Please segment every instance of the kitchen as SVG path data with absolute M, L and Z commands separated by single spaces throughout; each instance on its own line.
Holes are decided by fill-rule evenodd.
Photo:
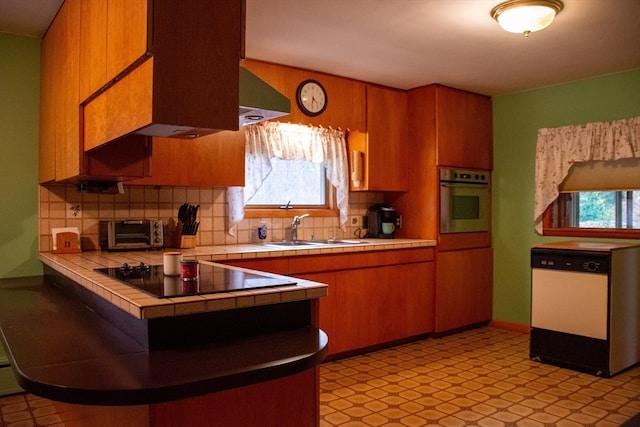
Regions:
M 494 139 L 493 210 L 494 283 L 493 320 L 520 325 L 529 325 L 529 281 L 528 250 L 532 244 L 544 240 L 534 233 L 527 218 L 531 218 L 534 147 L 537 129 L 575 123 L 610 120 L 638 115 L 638 65 L 633 65 L 614 74 L 598 72 L 584 77 L 574 78 L 575 82 L 523 92 L 493 97 Z M 20 89 L 19 94 L 8 97 L 26 103 L 20 108 L 12 102 L 2 128 L 15 129 L 15 124 L 22 124 L 11 135 L 17 142 L 3 145 L 3 159 L 12 158 L 25 159 L 4 166 L 3 198 L 17 201 L 7 211 L 3 210 L 3 218 L 10 226 L 5 228 L 2 246 L 5 261 L 2 267 L 2 277 L 13 277 L 40 273 L 41 266 L 37 258 L 39 234 L 47 234 L 46 230 L 38 231 L 38 195 L 35 184 L 37 174 L 33 167 L 37 152 L 37 108 L 38 54 L 39 46 L 36 40 L 3 36 L 7 46 L 6 52 L 16 52 L 6 75 L 15 76 L 16 81 L 6 86 L 7 91 Z M 53 203 L 50 213 L 56 218 L 63 217 L 73 219 L 73 212 L 67 211 L 64 198 L 58 200 L 55 195 L 45 203 Z M 369 205 L 381 201 L 378 195 L 359 195 L 351 202 L 356 204 L 354 211 L 362 215 Z M 211 226 L 211 241 L 219 241 L 215 233 L 224 234 L 219 225 Z M 206 200 L 218 200 L 220 193 L 212 190 L 205 195 L 198 195 Z M 177 189 L 186 196 L 178 196 L 178 200 L 191 200 L 190 189 Z M 141 194 L 131 194 L 134 203 L 140 203 Z M 33 112 L 27 115 L 20 113 L 25 110 Z M 216 215 L 211 214 L 212 221 L 216 221 Z M 27 57 L 21 52 L 32 52 Z

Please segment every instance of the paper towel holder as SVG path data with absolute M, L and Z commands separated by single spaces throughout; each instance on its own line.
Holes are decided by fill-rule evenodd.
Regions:
M 351 150 L 351 180 L 354 188 L 360 187 L 363 177 L 363 161 L 364 153 L 358 150 Z

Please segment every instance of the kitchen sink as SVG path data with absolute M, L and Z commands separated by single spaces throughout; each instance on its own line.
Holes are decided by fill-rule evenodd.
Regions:
M 338 239 L 335 240 L 331 239 L 326 240 L 304 240 L 272 242 L 266 243 L 267 245 L 278 246 L 292 247 L 311 246 L 318 246 L 341 245 L 354 245 L 365 244 L 369 243 L 365 241 L 344 239 L 346 240 Z

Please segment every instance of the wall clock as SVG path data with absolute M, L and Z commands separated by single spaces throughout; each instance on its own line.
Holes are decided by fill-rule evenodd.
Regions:
M 299 107 L 304 114 L 310 116 L 318 116 L 326 109 L 328 98 L 324 88 L 318 80 L 309 79 L 300 83 L 297 89 L 296 99 Z

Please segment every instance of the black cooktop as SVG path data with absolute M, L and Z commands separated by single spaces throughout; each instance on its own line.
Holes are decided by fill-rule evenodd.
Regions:
M 141 263 L 132 267 L 126 264 L 120 267 L 98 268 L 94 270 L 110 277 L 116 279 L 156 297 L 163 298 L 206 294 L 227 292 L 269 287 L 295 285 L 297 282 L 232 269 L 200 262 L 200 272 L 198 281 L 183 281 L 180 276 L 164 276 L 162 265 L 146 265 Z

